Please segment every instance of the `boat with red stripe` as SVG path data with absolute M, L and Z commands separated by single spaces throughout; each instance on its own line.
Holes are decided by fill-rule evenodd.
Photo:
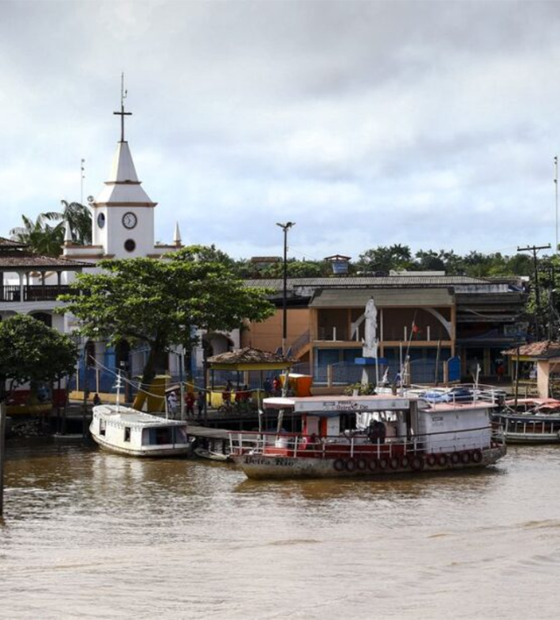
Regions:
M 505 442 L 492 433 L 490 415 L 495 403 L 490 399 L 475 399 L 471 402 L 431 402 L 418 396 L 380 394 L 365 396 L 278 397 L 265 399 L 263 404 L 268 418 L 273 412 L 277 417 L 277 430 L 273 432 L 230 432 L 231 458 L 248 477 L 256 479 L 299 478 L 365 477 L 398 474 L 415 474 L 485 467 L 496 463 L 506 452 Z M 300 422 L 300 432 L 286 432 L 282 430 L 283 419 L 287 415 Z

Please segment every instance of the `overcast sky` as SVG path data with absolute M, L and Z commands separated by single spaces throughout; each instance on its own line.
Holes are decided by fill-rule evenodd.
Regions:
M 275 222 L 296 221 L 289 238 L 290 256 L 319 259 L 338 252 L 354 257 L 374 246 L 400 243 L 418 249 L 515 253 L 517 246 L 556 242 L 556 217 L 554 156 L 560 154 L 560 2 L 458 1 L 284 1 L 122 2 L 0 1 L 0 237 L 21 223 L 21 216 L 59 209 L 61 199 L 80 201 L 80 159 L 85 158 L 84 197 L 98 194 L 107 178 L 119 134 L 120 73 L 124 71 L 128 93 L 127 106 L 132 112 L 126 131 L 139 177 L 156 207 L 156 240 L 170 243 L 175 221 L 179 221 L 184 243 L 213 243 L 234 257 L 282 254 L 282 233 Z

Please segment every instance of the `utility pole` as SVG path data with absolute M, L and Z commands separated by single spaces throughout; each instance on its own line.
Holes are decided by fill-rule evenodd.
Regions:
M 548 244 L 545 246 L 529 246 L 522 248 L 518 247 L 517 252 L 531 251 L 533 255 L 533 260 L 535 287 L 535 303 L 536 307 L 535 318 L 535 335 L 537 342 L 540 338 L 540 326 L 539 322 L 540 308 L 540 291 L 538 279 L 538 274 L 537 251 L 545 249 L 550 249 L 552 245 Z
M 2 517 L 3 513 L 4 478 L 5 447 L 5 436 L 6 414 L 6 401 L 2 400 L 0 403 L 0 518 Z
M 287 350 L 286 344 L 287 338 L 287 236 L 289 229 L 293 227 L 296 223 L 289 221 L 285 224 L 279 223 L 275 224 L 283 230 L 284 236 L 283 270 L 283 319 L 282 342 L 282 352 L 285 357 Z

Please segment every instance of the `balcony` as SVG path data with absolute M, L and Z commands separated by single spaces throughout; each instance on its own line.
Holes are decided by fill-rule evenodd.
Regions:
M 69 292 L 70 287 L 66 285 L 26 285 L 22 287 L 18 285 L 8 285 L 0 287 L 0 303 L 5 302 L 22 302 L 55 301 L 58 296 Z M 23 299 L 20 298 L 23 290 Z

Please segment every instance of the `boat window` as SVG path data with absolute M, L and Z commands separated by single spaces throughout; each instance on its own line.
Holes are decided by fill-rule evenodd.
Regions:
M 131 428 L 129 427 L 125 427 L 124 432 L 124 441 L 126 442 L 130 442 L 131 440 Z
M 101 436 L 105 436 L 106 434 L 106 423 L 104 419 L 100 419 L 99 424 L 99 433 Z
M 186 428 L 182 427 L 176 427 L 175 430 L 175 439 L 174 443 L 181 444 L 185 444 L 188 442 L 187 431 L 186 433 Z

